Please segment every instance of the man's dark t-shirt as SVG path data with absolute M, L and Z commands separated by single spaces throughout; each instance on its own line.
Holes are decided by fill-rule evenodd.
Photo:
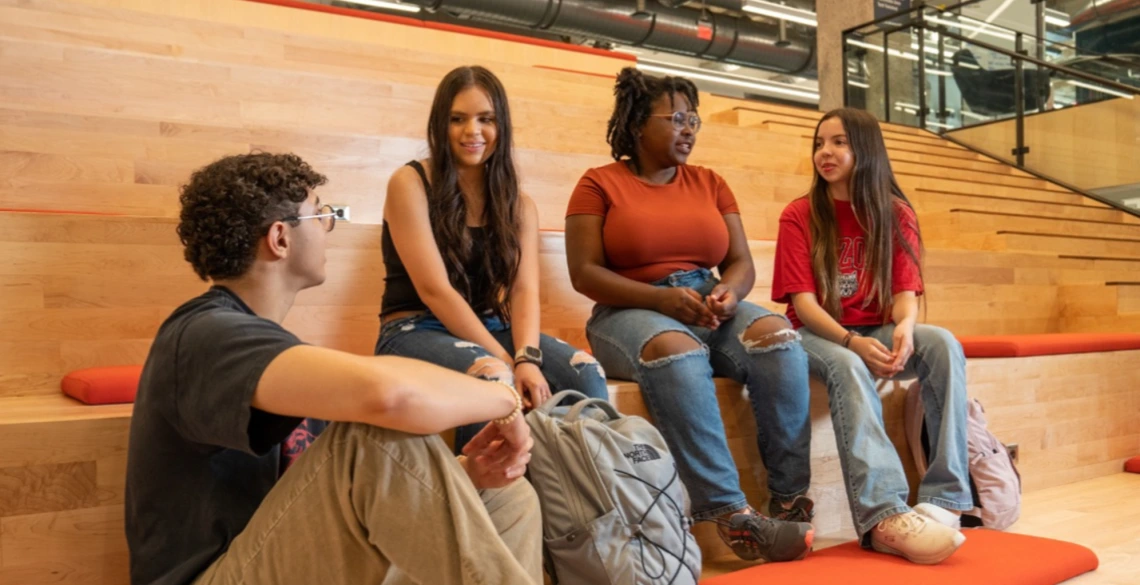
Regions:
M 250 406 L 258 382 L 269 363 L 284 351 L 303 342 L 277 324 L 257 316 L 234 293 L 217 286 L 179 307 L 161 326 L 144 367 L 131 423 L 125 502 L 132 585 L 187 585 L 225 551 L 233 539 L 242 531 L 283 470 L 280 444 L 288 438 L 302 419 L 273 415 Z

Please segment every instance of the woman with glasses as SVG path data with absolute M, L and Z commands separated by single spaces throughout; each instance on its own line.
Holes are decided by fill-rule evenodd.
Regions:
M 785 561 L 804 558 L 812 543 L 812 503 L 805 495 L 809 485 L 809 395 L 806 356 L 786 319 L 742 299 L 752 290 L 755 272 L 735 197 L 723 179 L 710 169 L 686 164 L 701 126 L 697 90 L 690 81 L 677 77 L 654 78 L 629 67 L 620 73 L 615 88 L 616 104 L 606 132 L 615 163 L 586 171 L 570 199 L 566 222 L 568 264 L 575 289 L 597 302 L 586 331 L 596 357 L 611 375 L 638 381 L 647 406 L 678 462 L 679 471 L 691 497 L 693 520 L 716 522 L 722 539 L 744 560 Z M 729 377 L 747 385 L 758 430 L 758 448 L 769 470 L 770 518 L 760 514 L 746 501 L 728 445 L 715 394 L 713 375 Z
M 549 398 L 553 390 L 576 389 L 592 397 L 609 398 L 603 374 L 592 356 L 540 332 L 538 215 L 533 200 L 521 192 L 512 156 L 512 130 L 506 94 L 499 80 L 484 67 L 460 67 L 447 74 L 437 88 L 428 122 L 429 159 L 409 163 L 395 172 L 388 185 L 381 247 L 387 272 L 381 310 L 381 330 L 375 353 L 418 358 L 475 376 L 514 384 L 522 394 L 525 407 L 537 406 Z M 456 448 L 459 452 L 483 425 L 470 425 L 456 430 Z

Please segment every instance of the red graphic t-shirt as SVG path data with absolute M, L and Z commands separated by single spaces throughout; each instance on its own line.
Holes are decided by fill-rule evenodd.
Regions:
M 787 304 L 787 316 L 797 330 L 803 325 L 796 316 L 791 300 L 792 293 L 807 292 L 818 293 L 811 263 L 810 204 L 805 196 L 790 203 L 781 214 L 777 244 L 772 291 L 773 301 Z M 875 300 L 866 303 L 870 283 L 865 281 L 865 235 L 857 220 L 850 201 L 834 201 L 839 234 L 839 289 L 841 297 L 842 315 L 838 322 L 847 327 L 882 324 L 881 308 Z M 918 267 L 900 244 L 895 242 L 892 266 L 892 295 L 905 291 L 913 291 L 921 296 L 923 287 Z M 918 244 L 917 222 L 912 208 L 900 201 L 896 201 L 895 212 L 900 215 L 901 235 L 916 252 Z
M 280 473 L 283 474 L 304 452 L 328 426 L 328 422 L 319 419 L 305 418 L 280 445 L 281 455 Z

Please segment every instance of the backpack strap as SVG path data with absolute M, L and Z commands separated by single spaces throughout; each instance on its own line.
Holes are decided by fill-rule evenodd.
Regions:
M 564 390 L 555 394 L 535 410 L 539 411 L 546 415 L 550 415 L 553 410 L 568 398 L 575 398 L 575 402 L 589 399 L 586 395 L 576 390 Z
M 563 420 L 567 423 L 571 423 L 577 420 L 585 409 L 591 407 L 599 408 L 607 415 L 609 420 L 617 420 L 622 416 L 610 402 L 604 399 L 596 398 L 587 398 L 589 399 L 581 400 L 574 404 Z

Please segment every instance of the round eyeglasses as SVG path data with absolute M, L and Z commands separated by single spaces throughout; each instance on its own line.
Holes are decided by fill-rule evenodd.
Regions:
M 690 128 L 694 134 L 699 132 L 702 123 L 699 115 L 694 112 L 676 112 L 672 114 L 651 114 L 650 117 L 657 117 L 671 119 L 673 125 L 676 130 L 683 130 L 686 126 Z
M 335 227 L 337 218 L 339 214 L 331 205 L 326 204 L 320 207 L 317 214 L 312 215 L 284 217 L 281 221 L 297 222 L 307 219 L 318 219 L 323 229 L 327 232 L 331 232 Z

